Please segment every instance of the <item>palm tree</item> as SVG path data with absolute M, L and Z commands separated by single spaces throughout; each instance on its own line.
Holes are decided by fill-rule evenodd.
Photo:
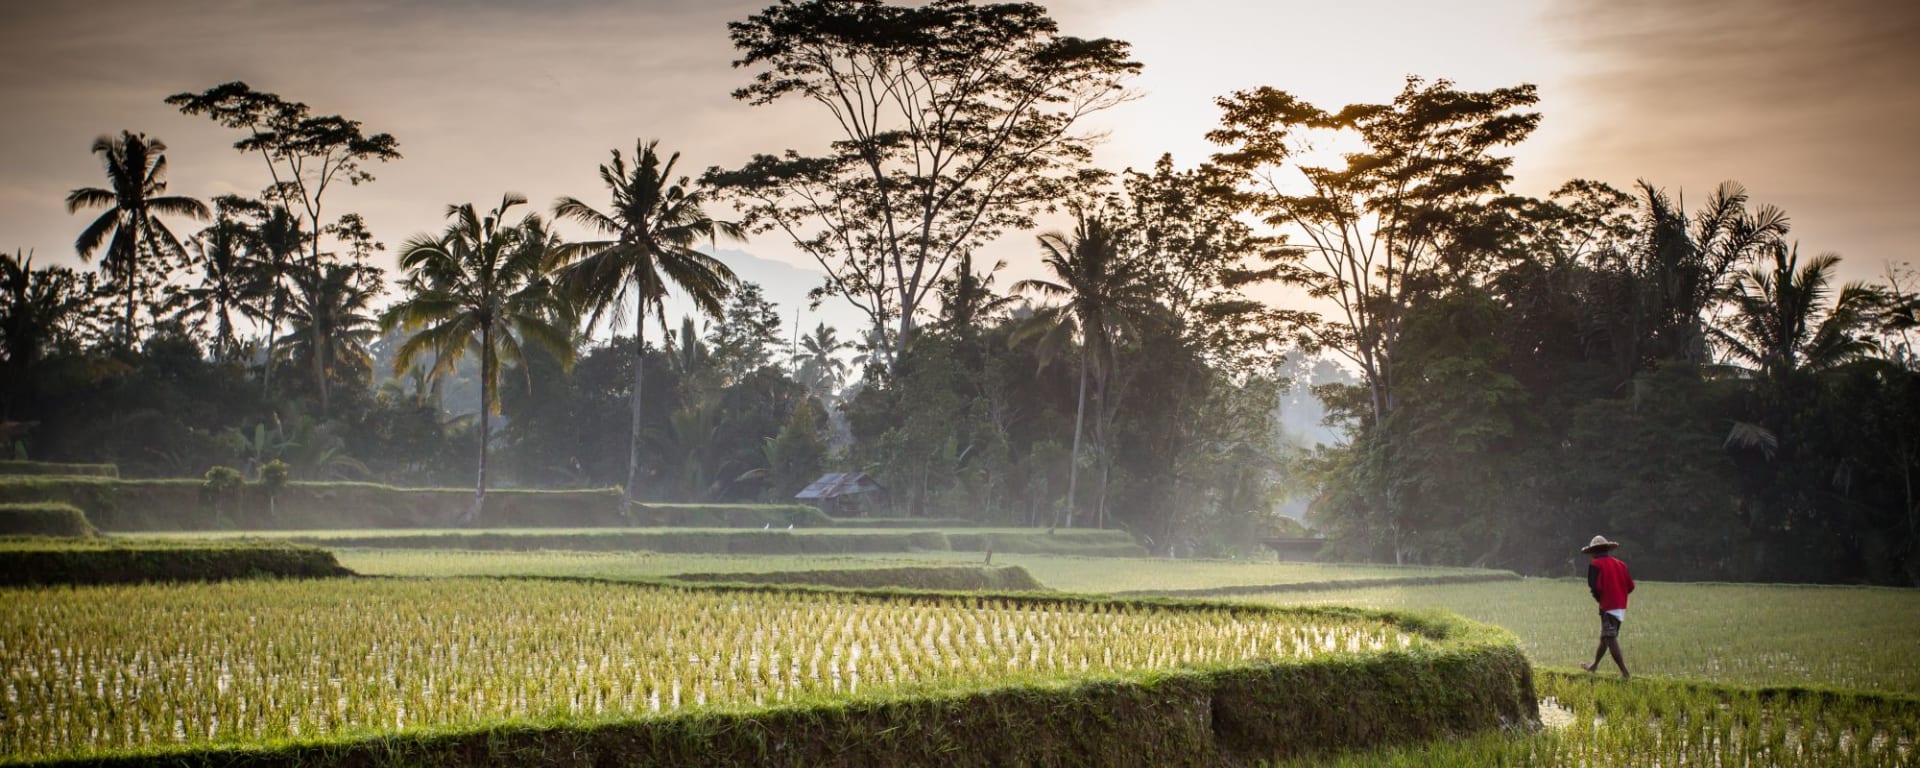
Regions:
M 855 347 L 853 342 L 839 339 L 834 328 L 820 322 L 815 330 L 802 336 L 799 344 L 800 350 L 793 358 L 797 377 L 810 391 L 822 396 L 837 392 L 848 371 L 848 362 L 839 356 L 840 351 Z
M 562 197 L 554 206 L 555 216 L 583 224 L 606 239 L 568 244 L 563 251 L 574 262 L 564 270 L 562 278 L 570 293 L 593 308 L 589 328 L 607 316 L 616 322 L 630 310 L 635 323 L 629 466 L 622 504 L 634 500 L 640 476 L 645 320 L 650 311 L 665 328 L 664 301 L 669 283 L 676 286 L 705 313 L 716 318 L 737 279 L 725 264 L 692 248 L 700 240 L 714 241 L 718 235 L 744 240 L 744 232 L 738 224 L 713 220 L 702 211 L 704 192 L 688 189 L 688 178 L 672 179 L 678 152 L 661 162 L 655 141 L 637 142 L 631 168 L 616 149 L 610 164 L 600 165 L 599 174 L 612 192 L 611 207 L 604 213 L 573 197 Z
M 1612 335 L 1624 341 L 1617 347 L 1617 372 L 1622 382 L 1662 360 L 1691 360 L 1702 363 L 1711 334 L 1702 320 L 1730 271 L 1781 241 L 1790 228 L 1787 216 L 1772 205 L 1749 208 L 1749 193 L 1737 183 L 1724 182 L 1689 219 L 1682 200 L 1676 201 L 1644 180 L 1640 184 L 1641 229 L 1616 266 L 1618 277 L 1609 292 L 1615 294 L 1609 319 Z
M 201 271 L 200 284 L 180 289 L 180 317 L 216 321 L 213 346 L 216 359 L 226 361 L 234 359 L 240 348 L 233 321 L 233 313 L 259 320 L 263 315 L 255 301 L 263 294 L 258 275 L 249 267 L 257 246 L 253 231 L 232 215 L 248 201 L 230 197 L 217 200 L 215 222 L 188 241 L 189 263 Z
M 290 363 L 321 371 L 328 382 L 343 381 L 364 384 L 372 373 L 372 359 L 367 346 L 379 335 L 377 319 L 371 313 L 371 304 L 376 294 L 363 288 L 362 267 L 342 264 L 322 264 L 316 269 L 301 265 L 291 271 L 294 290 L 290 293 L 289 332 L 280 339 L 281 350 Z
M 77 238 L 74 245 L 80 257 L 86 261 L 105 244 L 102 266 L 127 291 L 123 331 L 125 343 L 132 345 L 135 333 L 135 306 L 140 293 L 141 249 L 156 259 L 183 253 L 180 242 L 158 216 L 177 215 L 204 221 L 209 215 L 204 204 L 187 196 L 166 196 L 164 142 L 124 130 L 119 136 L 102 135 L 96 139 L 91 150 L 101 157 L 111 186 L 107 188 L 88 187 L 71 190 L 65 201 L 70 214 L 91 208 L 107 208 Z
M 972 338 L 982 321 L 1013 306 L 1016 301 L 1015 296 L 998 294 L 993 290 L 994 274 L 1007 266 L 1005 261 L 1000 261 L 984 273 L 975 273 L 971 253 L 963 253 L 954 274 L 940 281 L 938 291 L 941 301 L 941 325 L 965 338 Z
M 1878 305 L 1879 293 L 1858 281 L 1841 286 L 1830 307 L 1826 302 L 1833 293 L 1834 270 L 1841 258 L 1835 254 L 1822 254 L 1801 265 L 1796 245 L 1781 244 L 1771 247 L 1771 264 L 1759 264 L 1736 274 L 1722 296 L 1732 310 L 1711 332 L 1732 358 L 1767 381 L 1785 385 L 1795 373 L 1825 371 L 1876 352 L 1879 346 L 1866 330 Z
M 1077 477 L 1089 379 L 1094 385 L 1097 400 L 1105 397 L 1107 383 L 1117 363 L 1114 346 L 1114 335 L 1153 300 L 1146 275 L 1137 262 L 1122 255 L 1120 236 L 1100 217 L 1081 214 L 1072 237 L 1056 232 L 1040 235 L 1044 266 L 1052 273 L 1054 280 L 1030 279 L 1017 282 L 1013 289 L 1066 300 L 1062 303 L 1038 308 L 1030 320 L 1042 335 L 1039 347 L 1043 366 L 1074 337 L 1078 337 L 1082 348 L 1065 525 L 1071 528 L 1076 505 Z M 1104 527 L 1104 488 L 1098 524 Z M 1104 431 L 1096 428 L 1096 439 Z M 1105 440 L 1097 440 L 1103 450 Z
M 525 197 L 507 193 L 498 207 L 482 217 L 471 204 L 448 207 L 450 223 L 440 236 L 416 235 L 402 246 L 399 257 L 408 295 L 381 315 L 381 326 L 386 332 L 398 328 L 413 334 L 397 349 L 394 373 L 404 372 L 429 352 L 434 356 L 432 371 L 436 376 L 448 374 L 465 354 L 476 351 L 481 357 L 479 372 L 482 391 L 479 426 L 479 454 L 475 500 L 464 521 L 477 520 L 485 500 L 490 414 L 498 412 L 498 386 L 503 364 L 523 360 L 525 341 L 547 348 L 569 370 L 574 356 L 565 318 L 568 308 L 558 297 L 550 277 L 560 262 L 554 241 L 536 215 L 530 214 L 512 226 L 504 222 L 511 207 L 525 203 Z

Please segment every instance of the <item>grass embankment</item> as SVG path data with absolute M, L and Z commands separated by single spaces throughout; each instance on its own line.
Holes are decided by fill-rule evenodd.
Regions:
M 1349 768 L 1520 765 L 1563 766 L 1738 766 L 1895 768 L 1920 763 L 1920 698 L 1799 688 L 1758 688 L 1638 679 L 1629 684 L 1572 673 L 1548 672 L 1536 677 L 1545 727 L 1536 732 L 1486 733 L 1463 739 L 1334 756 L 1323 755 L 1291 765 Z
M 786 589 L 658 588 L 583 582 L 491 580 L 372 580 L 331 583 L 247 582 L 223 586 L 148 586 L 0 591 L 0 635 L 13 662 L 3 668 L 9 717 L 0 750 L 15 760 L 77 765 L 227 765 L 820 764 L 1065 765 L 1229 764 L 1478 732 L 1536 715 L 1529 670 L 1507 632 L 1454 619 L 1357 611 L 1023 595 L 860 594 Z M 56 676 L 76 685 L 31 684 Z
M 115 478 L 119 477 L 117 466 L 113 464 L 96 464 L 62 463 L 8 460 L 0 462 L 0 476 L 85 476 Z
M 0 503 L 0 536 L 41 536 L 87 538 L 99 534 L 81 510 L 71 505 L 52 502 L 34 502 L 30 503 Z
M 832 556 L 663 554 L 650 552 L 516 551 L 444 551 L 420 549 L 337 548 L 341 561 L 359 573 L 401 576 L 551 576 L 622 580 L 644 580 L 695 572 L 732 573 L 958 566 L 983 564 L 984 553 L 943 551 Z M 1508 572 L 1467 569 L 1211 560 L 1176 561 L 1156 558 L 1117 558 L 997 553 L 992 564 L 1020 566 L 1048 588 L 1081 593 L 1141 593 L 1156 589 L 1172 592 L 1316 587 L 1337 588 L 1363 584 L 1398 584 L 1443 578 L 1498 580 L 1515 578 Z
M 197 582 L 264 577 L 295 578 L 319 578 L 351 575 L 328 550 L 275 541 L 232 541 L 210 542 L 34 538 L 0 538 L 0 586 L 133 584 L 151 582 Z
M 950 592 L 986 591 L 991 592 L 1043 591 L 1046 587 L 1019 566 L 957 566 L 912 566 L 845 569 L 815 569 L 752 572 L 678 573 L 670 577 L 673 581 L 718 583 L 807 585 L 858 589 L 884 587 Z
M 470 509 L 474 493 L 469 488 L 401 488 L 371 483 L 337 482 L 293 482 L 277 489 L 253 482 L 222 492 L 212 491 L 201 478 L 123 480 L 104 470 L 91 476 L 16 474 L 0 473 L 0 502 L 58 502 L 80 507 L 100 529 L 111 531 L 168 531 L 421 528 L 451 525 Z M 692 526 L 753 528 L 833 526 L 833 520 L 813 507 L 794 504 L 634 504 L 622 511 L 619 488 L 576 490 L 490 490 L 477 524 L 492 527 Z
M 625 552 L 650 552 L 692 554 L 812 555 L 887 554 L 918 552 L 982 552 L 991 545 L 997 557 L 1003 552 L 1067 554 L 1097 556 L 1138 556 L 1144 552 L 1126 532 L 1106 530 L 1060 531 L 1052 534 L 1028 529 L 985 529 L 957 531 L 834 528 L 781 530 L 616 528 L 549 529 L 451 529 L 248 532 L 238 535 L 279 537 L 333 548 L 357 548 Z

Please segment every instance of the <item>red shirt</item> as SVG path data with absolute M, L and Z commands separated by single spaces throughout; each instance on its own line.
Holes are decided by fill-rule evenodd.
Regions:
M 1634 590 L 1634 584 L 1625 563 L 1609 555 L 1604 555 L 1592 560 L 1589 566 L 1587 576 L 1590 591 L 1598 602 L 1600 612 L 1627 608 L 1629 594 Z

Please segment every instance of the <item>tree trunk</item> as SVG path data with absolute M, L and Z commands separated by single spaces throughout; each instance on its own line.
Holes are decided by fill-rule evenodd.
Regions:
M 635 347 L 633 362 L 633 380 L 630 407 L 630 425 L 629 466 L 626 484 L 623 490 L 621 512 L 625 512 L 627 506 L 637 498 L 637 488 L 639 483 L 642 440 L 642 402 L 644 378 L 644 361 L 645 353 L 644 336 L 645 302 L 643 297 L 639 302 L 640 306 L 636 312 Z
M 482 336 L 482 356 L 480 374 L 482 390 L 479 417 L 479 450 L 476 492 L 473 503 L 462 522 L 470 526 L 478 522 L 484 505 L 487 484 L 488 462 L 488 445 L 490 437 L 490 410 L 492 389 L 494 385 L 491 368 L 493 354 L 490 328 L 483 325 L 481 330 Z
M 137 263 L 130 260 L 128 271 L 128 290 L 124 321 L 125 342 L 129 350 L 133 348 L 135 339 L 136 298 L 138 294 L 138 284 Z
M 1070 468 L 1065 527 L 1072 528 L 1076 502 L 1077 486 L 1077 473 L 1080 454 L 1082 428 L 1086 398 L 1087 376 L 1087 362 L 1084 349 L 1081 360 L 1073 444 L 1070 460 Z
M 233 339 L 233 333 L 232 324 L 228 307 L 223 300 L 220 304 L 219 341 L 219 350 L 216 356 L 219 361 L 224 362 L 230 361 L 237 346 Z
M 1100 482 L 1097 498 L 1096 528 L 1105 529 L 1105 523 L 1109 484 L 1111 461 L 1107 458 L 1103 448 Z
M 270 305 L 270 314 L 267 335 L 266 357 L 263 363 L 263 395 L 271 400 L 273 391 L 271 386 L 275 355 L 277 351 L 277 331 L 280 318 L 284 310 L 284 302 L 279 289 L 277 273 L 272 288 L 273 294 Z
M 322 421 L 326 420 L 330 412 L 329 389 L 323 357 L 324 341 L 324 323 L 319 316 L 319 307 L 316 305 L 309 309 L 312 316 L 309 341 L 312 347 L 312 366 L 319 399 Z M 312 299 L 317 299 L 323 277 L 321 271 L 320 237 L 322 228 L 317 207 L 312 216 L 312 256 L 308 265 L 316 294 Z M 483 358 L 488 354 L 489 348 L 483 350 Z M 483 338 L 488 332 L 483 329 Z M 483 415 L 485 410 L 483 402 Z

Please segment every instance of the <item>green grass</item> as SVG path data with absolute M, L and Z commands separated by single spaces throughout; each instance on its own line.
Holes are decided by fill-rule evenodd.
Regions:
M 1638 676 L 1683 678 L 1749 685 L 1816 685 L 1920 695 L 1920 590 L 1854 587 L 1641 582 L 1634 592 L 1621 638 L 1629 667 Z M 1291 605 L 1339 605 L 1393 609 L 1441 609 L 1506 628 L 1517 635 L 1534 664 L 1569 669 L 1592 658 L 1598 632 L 1598 618 L 1583 579 L 1530 579 L 1507 583 L 1357 589 L 1244 597 L 1240 599 Z
M 222 541 L 27 537 L 0 538 L 0 586 L 58 586 L 188 581 L 213 581 L 267 577 L 290 578 L 320 578 L 352 575 L 340 566 L 332 553 L 324 549 L 281 541 L 230 539 Z
M 1920 698 L 1788 689 L 1765 689 L 1638 680 L 1628 684 L 1565 673 L 1537 675 L 1544 727 L 1532 732 L 1497 732 L 1409 747 L 1352 753 L 1283 764 L 1292 767 L 1381 768 L 1512 765 L 1569 766 L 1847 766 L 1852 767 L 1911 766 L 1920 761 Z
M 650 579 L 681 573 L 798 571 L 837 568 L 886 568 L 983 563 L 981 552 L 930 552 L 832 556 L 782 555 L 722 555 L 572 552 L 454 551 L 342 548 L 336 550 L 343 564 L 358 573 L 403 576 L 456 576 L 479 575 L 562 576 L 623 580 Z M 993 565 L 1020 565 L 1048 588 L 1071 592 L 1113 593 L 1187 590 L 1258 585 L 1285 585 L 1458 576 L 1500 576 L 1502 572 L 1449 568 L 1412 568 L 1247 561 L 1176 561 L 1148 558 L 1081 557 L 995 553 Z

